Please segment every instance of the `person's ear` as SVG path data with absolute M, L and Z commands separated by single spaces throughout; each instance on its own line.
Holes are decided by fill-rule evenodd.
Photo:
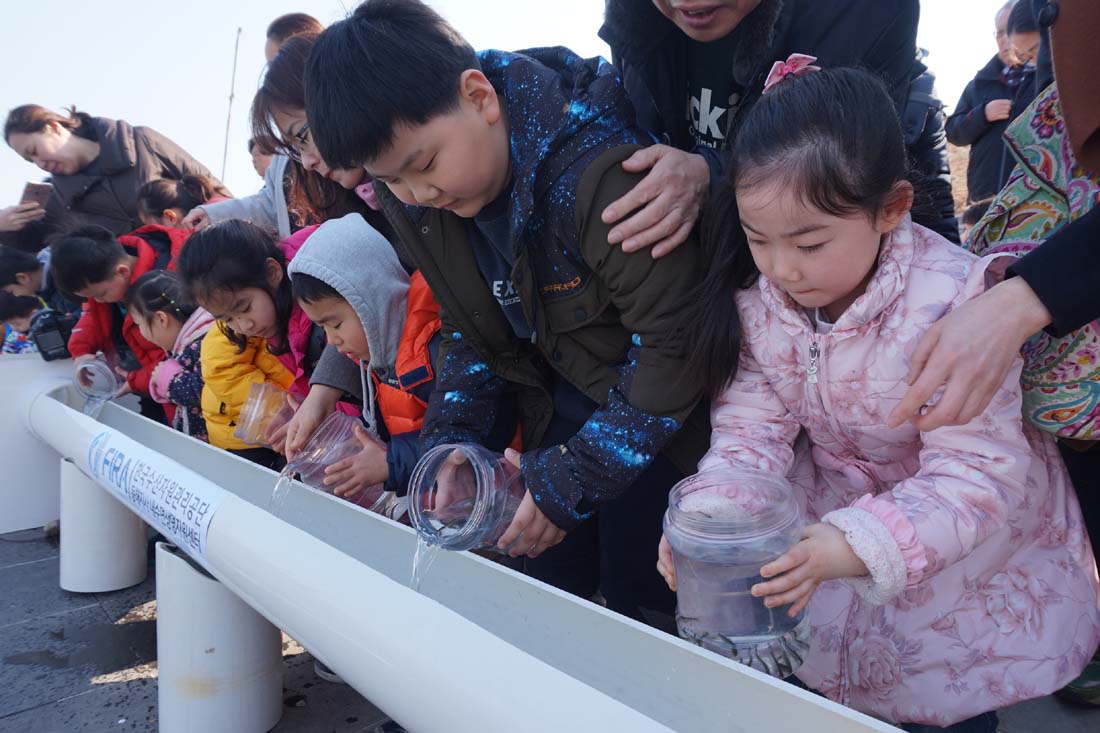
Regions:
M 459 78 L 459 91 L 460 99 L 471 104 L 488 124 L 494 124 L 501 119 L 501 108 L 498 96 L 494 88 L 483 72 L 477 69 L 466 69 Z
M 179 214 L 173 209 L 166 209 L 162 211 L 162 219 L 167 222 L 167 225 L 171 227 L 176 226 L 181 218 Z
M 914 190 L 911 183 L 905 180 L 896 182 L 887 196 L 877 215 L 875 225 L 876 231 L 881 234 L 885 234 L 896 228 L 910 211 L 914 200 Z
M 29 286 L 31 283 L 31 273 L 20 272 L 15 274 L 16 284 L 23 286 Z
M 132 269 L 128 264 L 120 263 L 115 266 L 114 271 L 115 275 L 128 281 L 131 279 Z
M 265 259 L 265 278 L 270 288 L 273 290 L 277 289 L 282 282 L 284 277 L 283 267 L 279 262 L 272 258 Z
M 168 325 L 170 317 L 167 313 L 160 311 L 156 311 L 153 315 L 155 321 L 160 328 L 166 328 Z

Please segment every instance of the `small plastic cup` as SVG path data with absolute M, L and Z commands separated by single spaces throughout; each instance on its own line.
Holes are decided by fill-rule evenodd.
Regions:
M 511 522 L 523 498 L 525 490 L 519 471 L 499 454 L 474 444 L 444 444 L 436 447 L 425 453 L 415 467 L 410 481 L 409 498 L 409 513 L 412 526 L 426 543 L 452 550 L 497 550 L 496 543 Z
M 270 447 L 269 438 L 278 428 L 286 424 L 294 416 L 294 410 L 287 401 L 288 392 L 275 384 L 266 381 L 252 384 L 247 398 L 240 412 L 234 432 L 234 436 L 243 442 L 253 445 Z
M 355 433 L 355 427 L 360 424 L 358 419 L 341 412 L 334 412 L 325 419 L 312 434 L 304 447 L 287 466 L 286 471 L 298 474 L 300 482 L 330 495 L 335 487 L 324 483 L 326 468 L 344 459 L 357 455 L 364 447 Z M 380 483 L 362 490 L 346 500 L 368 510 L 377 511 L 384 503 L 384 484 Z M 377 437 L 370 437 L 381 445 Z

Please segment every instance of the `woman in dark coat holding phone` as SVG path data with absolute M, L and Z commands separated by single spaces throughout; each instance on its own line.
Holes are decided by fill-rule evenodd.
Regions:
M 124 121 L 90 116 L 73 108 L 68 115 L 60 115 L 38 105 L 28 104 L 10 110 L 4 126 L 4 139 L 15 152 L 52 176 L 53 192 L 44 208 L 23 204 L 0 210 L 0 242 L 28 250 L 36 250 L 42 247 L 46 238 L 64 219 L 77 218 L 83 223 L 101 225 L 117 235 L 131 231 L 142 225 L 137 215 L 137 192 L 146 182 L 160 178 L 179 180 L 188 175 L 212 177 L 209 170 L 171 140 L 148 127 L 134 127 Z M 229 195 L 222 188 L 219 193 Z

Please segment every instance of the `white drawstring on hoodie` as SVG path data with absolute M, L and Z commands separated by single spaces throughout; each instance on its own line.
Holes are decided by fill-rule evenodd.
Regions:
M 374 379 L 367 376 L 367 372 L 370 367 L 359 360 L 362 390 L 366 398 L 362 413 L 363 420 L 367 423 L 367 430 L 374 437 L 380 439 L 377 428 L 377 420 L 375 412 L 375 396 Z M 380 514 L 396 521 L 400 519 L 408 510 L 408 496 L 398 497 L 395 493 L 387 491 L 383 494 L 389 497 L 387 503 L 377 510 Z
M 379 437 L 375 412 L 375 391 L 373 378 L 367 378 L 367 372 L 370 368 L 369 364 L 364 365 L 363 361 L 359 360 L 362 391 L 365 398 L 364 404 L 362 412 L 362 416 L 367 425 L 367 429 L 375 438 Z

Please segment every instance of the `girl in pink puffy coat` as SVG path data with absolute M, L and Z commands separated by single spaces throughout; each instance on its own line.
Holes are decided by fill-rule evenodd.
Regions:
M 785 75 L 747 115 L 733 148 L 732 182 L 707 240 L 716 250 L 694 314 L 696 361 L 712 395 L 712 444 L 699 470 L 743 467 L 800 477 L 811 522 L 798 545 L 760 570 L 765 580 L 751 589 L 771 607 L 789 605 L 792 615 L 809 607 L 811 650 L 797 675 L 804 684 L 845 705 L 914 730 L 996 731 L 996 709 L 1057 690 L 1083 670 L 1100 638 L 1097 573 L 1079 509 L 1053 439 L 1022 421 L 1018 363 L 989 407 L 969 424 L 922 433 L 910 425 L 888 430 L 887 417 L 906 391 L 911 359 L 923 333 L 943 314 L 984 290 L 991 259 L 978 259 L 909 219 L 914 197 L 897 117 L 882 83 L 863 71 L 841 69 Z M 670 550 L 662 540 L 659 569 L 674 586 Z M 801 434 L 810 450 L 794 450 Z M 982 324 L 974 324 L 974 338 L 982 339 Z

